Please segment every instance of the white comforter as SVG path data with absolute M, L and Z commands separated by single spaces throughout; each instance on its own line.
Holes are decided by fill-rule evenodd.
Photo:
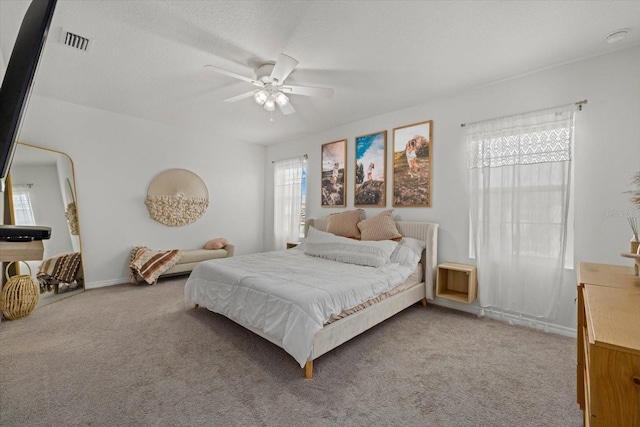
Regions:
M 188 303 L 197 304 L 229 318 L 246 327 L 255 328 L 281 345 L 303 367 L 311 354 L 314 334 L 319 331 L 332 315 L 356 306 L 384 292 L 405 281 L 414 269 L 396 263 L 377 268 L 344 263 L 305 255 L 302 248 L 286 250 L 239 256 L 202 262 L 195 267 L 185 285 L 185 297 Z

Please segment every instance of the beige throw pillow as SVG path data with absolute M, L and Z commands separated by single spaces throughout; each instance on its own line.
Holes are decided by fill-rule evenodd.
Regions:
M 360 238 L 360 231 L 357 224 L 361 220 L 361 216 L 363 211 L 362 209 L 357 209 L 339 213 L 335 213 L 328 216 L 327 221 L 327 232 L 335 235 L 340 236 L 358 239 Z
M 361 221 L 357 225 L 361 234 L 361 240 L 373 240 L 377 241 L 382 240 L 391 240 L 398 241 L 402 240 L 402 236 L 395 225 L 392 210 L 388 210 L 382 212 L 374 217 Z

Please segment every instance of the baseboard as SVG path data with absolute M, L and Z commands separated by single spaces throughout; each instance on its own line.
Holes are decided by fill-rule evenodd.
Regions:
M 502 313 L 493 313 L 476 305 L 458 303 L 445 299 L 437 298 L 429 303 L 474 314 L 480 317 L 486 317 L 505 322 L 509 324 L 523 326 L 545 332 L 553 333 L 564 336 L 575 338 L 577 337 L 576 329 L 571 328 L 564 326 L 512 314 Z

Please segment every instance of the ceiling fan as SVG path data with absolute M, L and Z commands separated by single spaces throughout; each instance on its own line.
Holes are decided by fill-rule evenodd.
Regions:
M 266 62 L 258 64 L 255 72 L 256 78 L 247 77 L 212 65 L 205 65 L 207 69 L 250 83 L 258 88 L 251 91 L 225 99 L 224 102 L 236 102 L 253 96 L 255 102 L 269 112 L 273 112 L 276 106 L 286 115 L 291 114 L 296 111 L 291 104 L 287 95 L 320 96 L 330 98 L 333 94 L 333 89 L 320 87 L 300 86 L 289 85 L 285 84 L 285 80 L 297 66 L 298 61 L 290 56 L 281 53 L 276 62 Z

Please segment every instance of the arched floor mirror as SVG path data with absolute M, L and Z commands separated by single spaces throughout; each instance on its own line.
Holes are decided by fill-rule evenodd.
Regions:
M 43 240 L 44 252 L 42 261 L 27 261 L 33 277 L 40 284 L 40 297 L 37 308 L 84 291 L 84 272 L 82 261 L 81 241 L 77 209 L 75 175 L 72 159 L 65 153 L 25 143 L 17 143 L 12 162 L 8 184 L 12 224 L 18 225 L 39 225 L 51 227 L 51 239 Z M 19 274 L 28 274 L 23 264 Z

